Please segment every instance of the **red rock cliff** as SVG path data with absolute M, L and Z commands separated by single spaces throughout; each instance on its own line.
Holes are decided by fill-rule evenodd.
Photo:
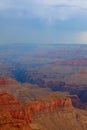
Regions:
M 72 108 L 72 103 L 70 98 L 66 97 L 65 98 L 63 97 L 64 98 L 52 99 L 51 99 L 48 101 L 43 100 L 34 102 L 32 104 L 32 102 L 28 104 L 24 107 L 21 107 L 21 109 L 13 110 L 12 110 L 10 114 L 12 115 L 12 117 L 19 119 L 26 120 L 26 123 L 32 123 L 32 118 L 34 115 L 38 115 L 39 113 L 50 112 L 56 109 Z
M 46 101 L 46 99 L 41 99 L 38 101 L 30 102 L 30 103 L 25 105 L 21 103 L 19 103 L 19 101 L 12 96 L 6 92 L 0 92 L 0 116 L 3 117 L 3 115 L 7 118 L 11 120 L 9 121 L 10 120 L 5 120 L 8 121 L 4 123 L 7 124 L 9 124 L 10 121 L 12 126 L 12 123 L 14 127 L 14 122 L 17 128 L 18 127 L 22 127 L 28 124 L 33 122 L 33 117 L 34 115 L 38 115 L 39 113 L 50 112 L 56 109 L 61 108 L 68 108 L 72 107 L 72 104 L 70 98 L 66 97 L 61 97 L 57 99 L 57 96 L 55 99 L 51 98 L 48 99 L 48 97 Z M 0 123 L 3 124 L 1 120 L 1 122 Z M 15 121 L 15 119 L 16 120 L 16 124 Z M 2 120 L 2 118 L 0 119 Z M 18 119 L 18 123 L 17 121 Z

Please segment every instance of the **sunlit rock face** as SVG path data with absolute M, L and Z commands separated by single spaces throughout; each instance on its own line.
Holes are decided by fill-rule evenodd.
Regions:
M 72 107 L 72 104 L 70 99 L 68 98 L 61 97 L 57 99 L 55 99 L 49 98 L 49 100 L 43 99 L 40 101 L 29 102 L 29 103 L 24 105 L 24 104 L 19 102 L 15 97 L 6 92 L 0 92 L 0 125 L 2 129 L 3 127 L 3 130 L 6 128 L 11 128 L 12 130 L 15 126 L 15 129 L 26 128 L 26 130 L 27 130 L 27 124 L 32 124 L 34 120 L 33 119 L 34 116 L 38 116 L 38 114 L 42 113 L 42 115 L 47 114 L 45 113 L 50 113 L 54 111 L 59 108 L 61 109 L 67 107 Z M 30 126 L 29 129 L 31 130 Z
M 21 119 L 13 118 L 12 113 L 11 115 L 12 111 L 19 109 L 21 109 L 21 105 L 17 99 L 13 96 L 9 94 L 6 92 L 0 92 L 0 129 L 3 130 L 9 130 L 7 129 L 16 130 L 20 129 L 27 130 L 31 130 L 31 128 L 26 125 L 26 121 Z

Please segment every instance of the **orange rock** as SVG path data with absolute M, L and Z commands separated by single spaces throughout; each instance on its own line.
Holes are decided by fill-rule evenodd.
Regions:
M 19 85 L 19 84 L 16 80 L 9 78 L 0 78 L 0 87 L 7 87 Z
M 71 99 L 69 97 L 63 98 L 65 97 L 61 97 L 57 99 L 53 99 L 51 98 L 50 100 L 46 101 L 45 99 L 40 101 L 34 102 L 32 102 L 28 104 L 24 105 L 21 103 L 14 97 L 6 92 L 0 92 L 0 118 L 2 119 L 4 115 L 7 119 L 10 119 L 5 121 L 8 121 L 4 123 L 7 125 L 9 125 L 9 122 L 11 122 L 12 126 L 19 128 L 24 126 L 28 124 L 33 122 L 33 117 L 34 115 L 38 115 L 41 111 L 43 113 L 50 112 L 58 108 L 63 108 L 67 107 L 65 108 L 69 107 L 68 108 L 72 106 Z M 15 120 L 18 120 L 17 124 L 16 122 L 15 124 Z

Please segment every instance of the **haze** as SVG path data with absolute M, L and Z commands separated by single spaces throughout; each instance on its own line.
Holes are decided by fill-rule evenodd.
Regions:
M 77 43 L 86 44 L 87 42 L 87 2 L 86 0 L 80 1 L 82 0 L 72 0 L 74 1 L 66 0 L 40 0 L 33 0 L 35 1 L 29 0 L 25 0 L 27 1 L 21 0 L 2 0 L 4 1 L 0 1 L 0 44 L 7 43 L 45 43 L 43 44 L 50 43 L 73 43 Z

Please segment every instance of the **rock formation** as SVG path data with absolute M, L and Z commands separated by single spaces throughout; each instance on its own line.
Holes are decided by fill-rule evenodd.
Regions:
M 64 108 L 69 107 L 67 108 L 72 107 L 72 105 L 71 100 L 67 97 L 58 97 L 58 100 L 57 97 L 55 99 L 51 99 L 50 95 L 48 100 L 48 97 L 46 101 L 46 99 L 41 99 L 38 101 L 31 102 L 27 104 L 20 103 L 16 98 L 6 92 L 0 92 L 0 127 L 2 128 L 6 126 L 7 128 L 7 126 L 12 127 L 21 128 L 22 130 L 22 128 L 27 126 L 27 124 L 29 124 L 33 123 L 33 117 L 36 116 L 41 113 L 48 113 L 53 111 L 59 108 L 63 109 Z

